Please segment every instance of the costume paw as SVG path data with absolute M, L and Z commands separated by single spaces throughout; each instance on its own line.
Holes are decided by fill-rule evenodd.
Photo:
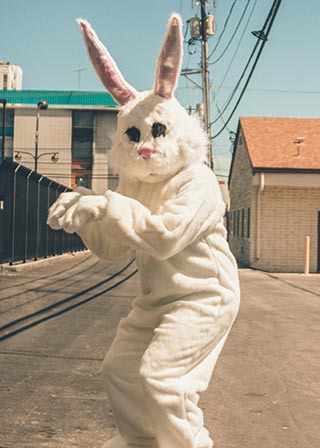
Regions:
M 127 445 L 120 435 L 118 435 L 114 437 L 106 442 L 102 447 L 103 448 L 127 448 Z
M 77 231 L 86 224 L 106 216 L 107 204 L 107 199 L 105 196 L 81 195 L 77 192 L 72 192 L 68 193 L 62 193 L 59 197 L 57 201 L 53 204 L 49 210 L 49 214 L 47 224 L 54 229 L 62 229 L 69 233 L 73 233 Z

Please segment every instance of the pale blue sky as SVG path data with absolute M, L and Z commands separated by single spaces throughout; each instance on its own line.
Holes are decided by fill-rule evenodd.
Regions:
M 191 0 L 50 0 L 1 0 L 0 59 L 19 65 L 24 69 L 23 89 L 77 90 L 78 86 L 78 77 L 74 69 L 89 68 L 81 75 L 81 90 L 104 90 L 90 64 L 75 19 L 81 17 L 89 20 L 114 57 L 127 80 L 140 91 L 152 87 L 156 60 L 169 16 L 174 11 L 182 14 L 186 31 L 186 20 L 194 16 L 198 9 Z M 320 32 L 320 2 L 316 0 L 283 0 L 271 34 L 245 96 L 229 125 L 229 129 L 236 131 L 239 115 L 320 117 L 320 58 L 319 54 Z M 211 67 L 211 80 L 215 90 L 220 86 L 239 40 L 250 11 L 257 2 L 247 29 L 230 70 L 217 95 L 218 106 L 222 107 L 241 73 L 255 42 L 255 38 L 250 31 L 261 29 L 273 0 L 251 0 L 243 22 L 232 44 L 222 59 Z M 224 131 L 214 142 L 217 172 L 225 173 L 231 153 L 228 131 Z M 237 0 L 227 28 L 211 61 L 219 56 L 226 46 L 239 20 L 241 14 L 248 0 Z M 217 34 L 209 40 L 209 52 L 215 46 L 234 0 L 216 0 L 216 9 L 210 8 L 216 15 Z M 194 106 L 201 100 L 201 91 L 182 77 L 176 95 L 185 106 Z M 197 52 L 191 56 L 185 44 L 184 67 L 197 68 L 200 60 L 200 46 L 192 47 Z M 219 121 L 213 126 L 213 134 L 220 130 L 223 122 Z M 217 115 L 217 106 L 212 102 L 212 119 Z M 223 116 L 228 117 L 231 107 Z

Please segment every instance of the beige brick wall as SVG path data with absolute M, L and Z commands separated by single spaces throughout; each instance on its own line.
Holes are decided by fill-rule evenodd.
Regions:
M 320 188 L 271 187 L 267 185 L 265 189 L 261 194 L 261 219 L 260 260 L 255 259 L 256 232 L 253 229 L 252 236 L 252 248 L 250 258 L 250 263 L 252 267 L 258 268 L 270 271 L 287 272 L 303 272 L 305 259 L 304 252 L 305 236 L 311 236 L 310 259 L 310 272 L 317 272 L 318 234 L 318 212 L 320 212 Z M 252 197 L 252 208 L 255 208 L 257 188 L 255 188 L 255 193 Z
M 230 224 L 229 233 L 229 241 L 230 247 L 239 264 L 249 265 L 250 261 L 250 239 L 247 237 L 248 233 L 249 218 L 250 218 L 251 228 L 253 216 L 251 208 L 249 217 L 248 209 L 251 207 L 252 183 L 252 169 L 244 137 L 240 133 L 233 163 L 233 167 L 230 188 L 230 207 L 229 220 Z

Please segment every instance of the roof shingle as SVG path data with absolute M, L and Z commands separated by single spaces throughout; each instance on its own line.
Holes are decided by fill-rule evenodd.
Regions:
M 240 122 L 253 168 L 286 169 L 298 169 L 307 170 L 320 169 L 320 118 L 286 118 L 264 117 L 241 117 Z

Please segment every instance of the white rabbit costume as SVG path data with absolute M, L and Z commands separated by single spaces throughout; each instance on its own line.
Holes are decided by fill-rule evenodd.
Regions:
M 102 366 L 103 377 L 120 435 L 107 442 L 105 447 L 112 448 L 136 447 L 161 448 L 208 448 L 214 445 L 204 425 L 202 413 L 198 406 L 199 394 L 207 388 L 214 366 L 238 311 L 240 296 L 236 263 L 228 247 L 223 219 L 225 209 L 217 180 L 211 170 L 204 164 L 207 148 L 205 135 L 198 121 L 189 115 L 173 96 L 181 66 L 182 44 L 181 18 L 174 14 L 170 20 L 158 62 L 153 91 L 139 93 L 125 81 L 112 58 L 87 22 L 79 20 L 91 60 L 104 85 L 121 105 L 113 150 L 113 161 L 119 172 L 119 187 L 117 192 L 108 191 L 102 196 L 96 196 L 89 190 L 81 189 L 75 192 L 62 194 L 50 210 L 48 222 L 51 227 L 78 233 L 89 248 L 103 260 L 118 256 L 130 248 L 134 249 L 141 279 L 141 289 L 128 316 L 120 322 L 115 339 Z

